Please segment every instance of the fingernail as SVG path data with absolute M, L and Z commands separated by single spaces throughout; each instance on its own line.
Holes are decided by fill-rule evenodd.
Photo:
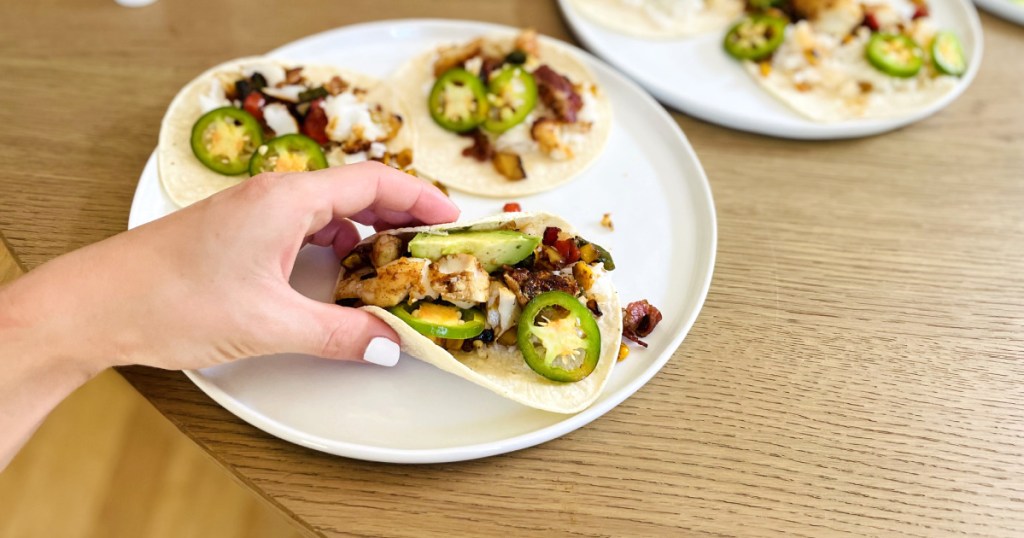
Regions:
M 391 367 L 397 364 L 400 356 L 400 348 L 398 344 L 384 337 L 376 337 L 371 340 L 364 353 L 363 358 L 364 361 L 382 366 Z

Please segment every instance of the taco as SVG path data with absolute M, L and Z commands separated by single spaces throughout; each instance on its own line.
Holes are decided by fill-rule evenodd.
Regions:
M 573 8 L 585 17 L 616 32 L 647 39 L 668 39 L 695 35 L 725 28 L 734 18 L 742 13 L 744 5 L 743 0 L 571 0 Z
M 730 55 L 743 61 L 746 69 L 764 89 L 799 113 L 813 120 L 825 122 L 865 118 L 883 118 L 903 115 L 926 106 L 952 91 L 967 68 L 966 57 L 956 34 L 937 30 L 930 18 L 925 0 L 787 0 L 775 8 L 755 12 L 735 24 L 726 35 L 724 46 Z
M 432 50 L 411 60 L 394 75 L 394 85 L 410 108 L 410 124 L 416 129 L 416 171 L 439 179 L 449 187 L 484 196 L 503 197 L 519 196 L 548 190 L 569 181 L 587 168 L 600 154 L 610 134 L 612 114 L 610 102 L 587 67 L 566 47 L 526 29 L 518 34 L 496 34 Z
M 174 99 L 163 119 L 158 143 L 158 170 L 163 187 L 173 202 L 183 207 L 236 184 L 261 171 L 296 171 L 313 170 L 373 159 L 407 170 L 412 160 L 412 132 L 405 125 L 405 114 L 397 96 L 378 80 L 359 73 L 324 65 L 295 64 L 269 58 L 251 57 L 231 61 L 209 69 L 185 86 Z
M 624 316 L 609 274 L 615 265 L 606 250 L 578 236 L 567 222 L 550 214 L 508 213 L 474 222 L 401 229 L 379 233 L 364 240 L 343 260 L 334 298 L 338 304 L 363 308 L 388 323 L 401 336 L 403 352 L 527 406 L 559 413 L 575 413 L 594 403 L 608 380 L 620 352 Z

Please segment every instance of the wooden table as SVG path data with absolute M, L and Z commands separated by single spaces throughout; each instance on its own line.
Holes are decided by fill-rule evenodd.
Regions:
M 921 536 L 968 534 L 1007 536 L 1024 533 L 1024 106 L 1023 29 L 983 14 L 986 56 L 979 77 L 951 107 L 929 120 L 885 136 L 842 142 L 799 143 L 737 133 L 676 114 L 710 176 L 718 211 L 720 239 L 715 279 L 700 319 L 668 365 L 636 395 L 591 425 L 542 446 L 486 460 L 446 465 L 405 466 L 368 463 L 324 455 L 277 440 L 245 424 L 213 403 L 180 374 L 133 367 L 121 372 L 162 413 L 240 479 L 312 532 L 328 535 L 510 535 L 855 534 Z M 279 2 L 278 10 L 243 1 L 166 0 L 132 11 L 109 1 L 8 4 L 0 21 L 0 229 L 28 270 L 62 253 L 122 231 L 140 169 L 155 145 L 160 116 L 178 88 L 202 69 L 225 59 L 264 51 L 301 36 L 353 22 L 398 17 L 459 17 L 535 27 L 551 36 L 570 38 L 553 1 L 415 1 Z

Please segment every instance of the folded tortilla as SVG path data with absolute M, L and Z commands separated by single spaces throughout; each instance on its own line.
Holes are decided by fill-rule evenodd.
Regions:
M 415 168 L 422 176 L 437 180 L 449 187 L 482 196 L 507 198 L 527 195 L 549 190 L 572 180 L 588 168 L 602 152 L 611 132 L 612 108 L 608 96 L 596 82 L 596 78 L 568 47 L 552 39 L 539 36 L 539 58 L 541 64 L 546 64 L 576 84 L 591 83 L 597 87 L 597 94 L 592 96 L 595 117 L 590 130 L 579 147 L 574 148 L 574 158 L 558 161 L 537 150 L 518 151 L 527 175 L 524 180 L 512 181 L 499 174 L 490 162 L 480 162 L 462 155 L 463 149 L 471 145 L 471 139 L 443 129 L 434 122 L 427 107 L 428 96 L 435 80 L 433 68 L 438 53 L 435 49 L 413 58 L 400 68 L 391 79 L 410 111 L 409 125 L 415 130 Z M 499 44 L 503 49 L 512 50 L 516 33 L 509 32 L 483 37 L 487 42 Z M 528 120 L 504 133 L 503 137 L 518 136 L 531 145 Z
M 741 0 L 711 0 L 707 1 L 695 0 L 571 0 L 573 8 L 585 17 L 607 28 L 620 33 L 646 39 L 670 39 L 690 36 L 723 29 L 742 13 L 744 4 Z
M 578 382 L 562 383 L 549 380 L 533 371 L 527 364 L 517 347 L 494 344 L 472 352 L 450 351 L 438 345 L 383 308 L 372 306 L 360 307 L 389 324 L 400 335 L 402 352 L 490 390 L 501 396 L 531 407 L 557 413 L 576 413 L 590 406 L 598 397 L 608 381 L 617 360 L 622 331 L 622 317 L 617 293 L 607 272 L 595 270 L 596 279 L 590 291 L 597 300 L 602 316 L 596 318 L 601 334 L 601 354 L 596 368 L 589 376 Z M 562 219 L 553 215 L 540 213 L 516 213 L 498 215 L 476 221 L 392 230 L 367 238 L 363 243 L 373 242 L 379 235 L 426 232 L 439 233 L 454 230 L 482 230 L 507 229 L 507 225 L 514 222 L 515 228 L 531 235 L 542 236 L 545 228 L 549 226 L 557 227 L 570 234 L 576 234 L 571 225 Z
M 219 81 L 224 84 L 230 84 L 243 77 L 243 69 L 260 65 L 274 64 L 284 67 L 302 66 L 305 78 L 315 85 L 325 83 L 335 76 L 339 76 L 348 83 L 367 90 L 366 102 L 381 104 L 384 108 L 405 118 L 407 114 L 398 96 L 378 79 L 356 72 L 332 66 L 284 61 L 263 57 L 247 57 L 229 61 L 211 68 L 188 83 L 173 99 L 162 121 L 157 152 L 159 177 L 166 193 L 177 206 L 184 207 L 248 179 L 248 174 L 229 176 L 217 173 L 204 166 L 194 155 L 190 143 L 192 128 L 203 112 L 200 103 L 201 98 L 209 93 L 211 85 Z M 386 143 L 389 150 L 396 152 L 413 146 L 413 131 L 404 124 L 394 138 Z

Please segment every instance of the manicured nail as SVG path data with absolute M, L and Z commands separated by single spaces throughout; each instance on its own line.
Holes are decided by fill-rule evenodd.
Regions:
M 400 356 L 400 348 L 398 344 L 384 337 L 376 337 L 371 340 L 364 353 L 363 357 L 364 361 L 383 366 L 391 367 L 397 364 Z

